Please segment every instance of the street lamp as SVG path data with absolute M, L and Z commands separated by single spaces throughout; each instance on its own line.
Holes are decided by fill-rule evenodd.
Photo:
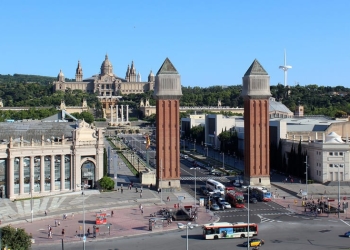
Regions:
M 224 159 L 225 161 L 224 156 L 224 152 L 222 152 L 222 157 L 223 155 L 222 162 L 222 166 L 223 170 L 225 170 L 225 166 Z
M 248 193 L 247 204 L 248 202 L 248 206 L 247 210 L 248 208 L 247 215 L 248 213 L 247 220 L 248 223 L 247 228 L 247 233 L 248 231 L 247 236 L 247 241 L 248 239 L 247 244 L 248 242 L 247 246 L 247 249 L 249 250 L 250 245 L 249 240 L 249 228 L 250 230 L 249 223 L 250 223 L 249 216 L 249 206 L 250 198 L 249 200 L 250 185 L 248 185 L 247 189 Z
M 306 173 L 305 171 L 306 177 L 306 197 L 308 197 L 308 156 L 306 156 L 306 162 L 305 160 L 306 168 Z
M 196 140 L 195 138 L 193 142 L 194 148 L 194 153 L 196 150 L 195 148 Z
M 335 165 L 338 169 L 338 210 L 337 208 L 338 212 L 338 219 L 340 216 L 340 168 L 344 166 L 340 165 Z
M 181 223 L 178 223 L 178 228 L 181 229 L 185 227 L 186 227 L 186 250 L 190 249 L 188 247 L 188 231 L 189 227 L 191 229 L 193 229 L 194 226 L 190 223 L 192 222 L 189 222 L 185 225 Z
M 189 169 L 194 169 L 195 171 L 194 170 L 195 176 L 195 189 L 194 194 L 195 192 L 195 197 L 194 202 L 195 202 L 194 206 L 196 209 L 196 201 L 197 203 L 196 196 L 196 173 L 198 168 L 199 170 L 199 167 L 194 167 L 196 168 L 191 168 Z
M 86 240 L 85 231 L 85 188 L 87 188 L 91 186 L 87 184 L 83 184 L 81 185 L 77 184 L 77 187 L 79 187 L 79 186 L 83 188 L 83 193 L 82 191 L 83 199 L 83 235 L 84 233 L 83 240 L 83 249 L 85 250 L 85 244 Z

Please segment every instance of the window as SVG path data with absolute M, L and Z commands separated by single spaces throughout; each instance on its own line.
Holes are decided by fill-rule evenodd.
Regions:
M 338 156 L 338 152 L 335 152 L 334 155 L 337 156 Z
M 329 167 L 333 167 L 333 164 L 329 164 Z
M 329 152 L 329 155 L 332 156 L 333 156 L 333 152 Z
M 345 154 L 343 152 L 339 152 L 339 155 L 342 156 Z

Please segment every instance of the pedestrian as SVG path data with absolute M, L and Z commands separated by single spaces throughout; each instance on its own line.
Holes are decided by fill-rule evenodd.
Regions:
M 141 185 L 140 191 L 142 194 L 143 189 Z
M 55 227 L 57 227 L 57 220 L 55 220 Z
M 140 198 L 142 198 L 142 191 L 140 194 Z
M 48 238 L 51 238 L 52 240 L 52 231 L 50 230 L 48 234 Z
M 74 213 L 72 213 L 72 220 L 74 217 Z
M 144 212 L 142 207 L 141 212 L 142 216 L 143 215 L 143 211 Z
M 277 193 L 277 200 L 279 197 L 279 193 Z
M 160 188 L 157 189 L 158 195 L 160 192 Z
M 121 193 L 123 193 L 123 188 L 121 186 Z
M 153 186 L 151 182 L 150 187 L 151 190 Z
M 139 188 L 135 187 L 136 193 L 138 193 L 138 189 Z
M 60 221 L 58 219 L 58 226 L 60 226 Z
M 65 231 L 66 230 L 62 229 L 62 237 L 64 237 Z
M 45 216 L 47 216 L 47 210 L 45 210 Z
M 76 229 L 75 239 L 76 238 L 78 237 L 78 233 Z
M 167 200 L 169 203 L 170 201 L 170 197 L 168 195 Z
M 90 235 L 90 228 L 88 228 L 87 231 L 87 237 L 91 236 Z
M 113 217 L 114 213 L 112 209 L 111 213 L 111 217 Z

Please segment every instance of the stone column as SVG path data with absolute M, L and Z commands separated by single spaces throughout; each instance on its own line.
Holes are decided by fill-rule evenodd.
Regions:
M 23 195 L 24 191 L 24 161 L 23 157 L 20 157 L 19 166 L 19 195 Z
M 110 108 L 111 112 L 110 110 L 111 116 L 111 126 L 113 122 L 113 105 L 111 105 Z
M 53 192 L 55 191 L 55 155 L 51 155 L 50 168 L 50 191 Z
M 118 125 L 118 105 L 116 105 L 116 122 Z
M 7 186 L 8 194 L 9 198 L 12 198 L 14 195 L 14 164 L 14 158 L 10 158 L 9 161 L 8 178 L 8 182 Z
M 126 105 L 126 122 L 129 122 L 128 118 L 129 119 L 128 113 L 128 109 L 129 105 Z
M 35 180 L 34 171 L 34 164 L 35 164 L 34 160 L 34 156 L 31 156 L 30 159 L 30 187 L 29 191 L 30 193 L 33 192 L 34 194 L 34 178 Z
M 61 191 L 65 190 L 65 155 L 61 155 L 61 159 L 60 166 L 61 166 L 60 173 L 61 177 L 60 175 L 60 189 Z
M 40 191 L 42 194 L 45 190 L 45 156 L 41 156 L 40 161 Z
M 121 124 L 125 123 L 124 122 L 123 108 L 123 105 L 121 105 Z

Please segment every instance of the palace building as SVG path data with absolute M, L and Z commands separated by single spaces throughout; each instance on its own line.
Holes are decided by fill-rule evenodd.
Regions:
M 128 64 L 127 68 L 125 78 L 117 76 L 113 71 L 113 66 L 109 59 L 107 54 L 104 61 L 101 63 L 100 73 L 84 79 L 83 76 L 83 69 L 80 61 L 79 61 L 76 69 L 75 80 L 74 82 L 66 82 L 64 74 L 61 69 L 58 75 L 57 80 L 53 82 L 54 91 L 76 90 L 80 90 L 91 93 L 97 93 L 107 117 L 110 118 L 110 107 L 115 106 L 118 102 L 118 96 L 122 95 L 143 93 L 154 89 L 155 77 L 151 70 L 147 80 L 148 81 L 141 81 L 141 76 L 139 72 L 137 72 L 133 60 L 130 67 Z

